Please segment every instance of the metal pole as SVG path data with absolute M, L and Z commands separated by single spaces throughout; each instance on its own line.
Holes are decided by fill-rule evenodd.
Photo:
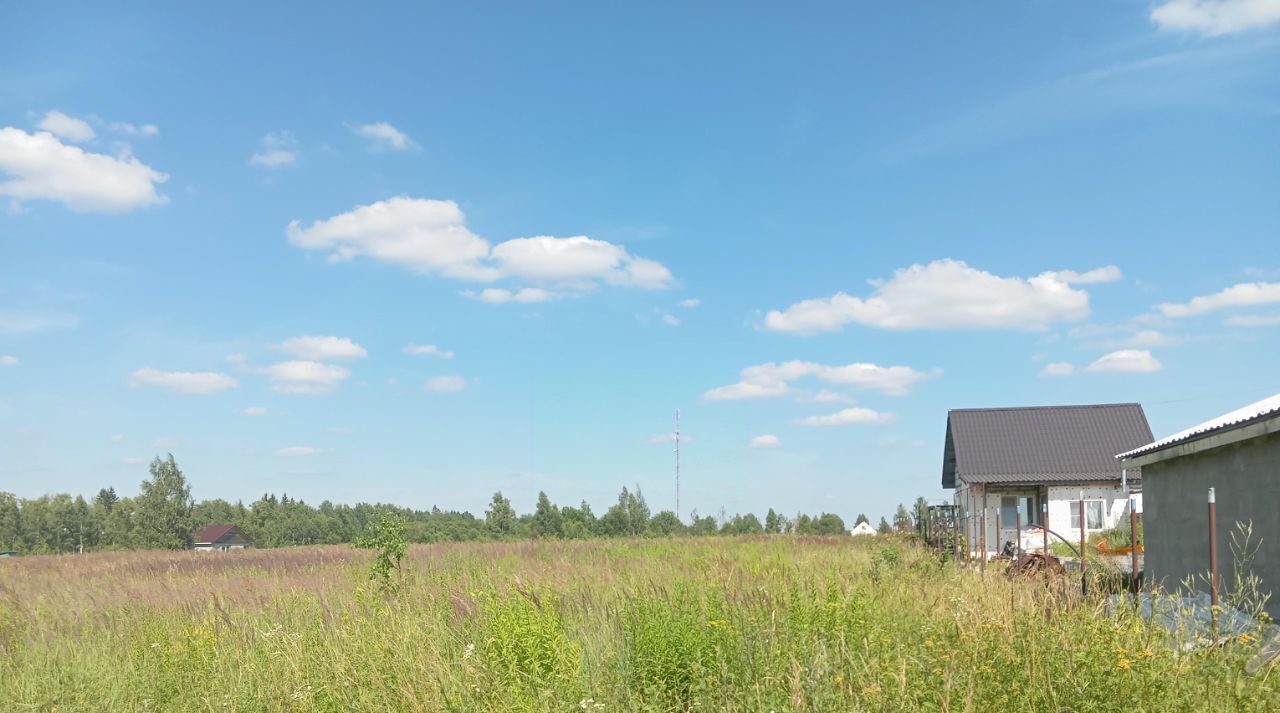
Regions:
M 1139 593 L 1138 572 L 1138 536 L 1137 531 L 1138 519 L 1138 515 L 1136 511 L 1136 498 L 1130 497 L 1130 504 L 1131 551 L 1131 587 L 1135 596 Z
M 1085 516 L 1085 504 L 1083 491 L 1080 492 L 1079 507 L 1080 543 L 1080 550 L 1079 550 L 1081 569 L 1082 583 L 1082 594 L 1087 594 L 1088 590 L 1087 583 L 1086 550 L 1086 536 L 1087 524 Z
M 1021 516 L 1020 509 L 1015 511 L 1015 560 L 1021 557 Z
M 1043 552 L 1046 557 L 1049 555 L 1049 550 L 1048 505 L 1047 500 L 1041 503 L 1041 524 L 1043 535 Z
M 1216 503 L 1215 488 L 1211 487 L 1208 491 L 1209 560 L 1210 564 L 1210 589 L 1211 603 L 1214 609 L 1215 632 L 1216 630 L 1216 610 L 1219 603 L 1219 594 L 1218 590 L 1219 572 L 1216 524 Z
M 951 512 L 951 532 L 952 536 L 951 549 L 951 554 L 952 558 L 958 561 L 960 558 L 959 523 L 957 511 L 954 506 Z
M 981 511 L 980 520 L 981 533 L 980 536 L 980 570 L 985 574 L 986 552 L 986 535 L 987 531 L 986 522 L 985 491 L 984 494 L 984 503 Z

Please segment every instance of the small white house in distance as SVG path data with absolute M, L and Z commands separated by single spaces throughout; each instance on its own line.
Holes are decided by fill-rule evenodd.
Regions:
M 1128 511 L 1129 499 L 1134 498 L 1141 510 L 1138 490 L 1140 470 L 1123 470 L 1114 455 L 1151 442 L 1152 436 L 1144 411 L 1138 403 L 1008 408 L 958 409 L 948 412 L 942 479 L 943 488 L 953 489 L 960 530 L 976 553 L 984 540 L 982 529 L 984 512 L 986 554 L 998 553 L 1004 544 L 1016 540 L 1018 523 L 1023 529 L 1022 549 L 1041 550 L 1046 507 L 1050 534 L 1077 544 L 1083 527 L 1087 533 L 1113 528 Z M 1079 503 L 1083 497 L 1085 510 L 1082 524 Z
M 875 535 L 877 530 L 868 523 L 869 522 L 863 521 L 854 526 L 854 528 L 850 531 L 850 535 L 854 536 Z
M 244 549 L 252 546 L 252 542 L 236 525 L 220 524 L 207 526 L 196 535 L 193 550 L 198 551 L 223 551 Z

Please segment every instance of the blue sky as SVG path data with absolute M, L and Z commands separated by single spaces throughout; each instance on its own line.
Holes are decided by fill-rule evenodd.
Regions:
M 1280 4 L 1275 0 L 1176 0 L 1169 2 L 802 5 L 570 3 L 407 7 L 369 3 L 355 9 L 273 6 L 9 8 L 0 38 L 0 491 L 134 492 L 151 456 L 172 450 L 200 496 L 250 500 L 270 490 L 314 501 L 376 500 L 479 511 L 499 488 L 527 511 L 540 489 L 557 501 L 608 505 L 622 485 L 640 484 L 655 511 L 674 507 L 671 417 L 683 409 L 683 511 L 829 511 L 876 516 L 937 487 L 948 407 L 1141 401 L 1158 436 L 1280 391 L 1274 367 L 1280 321 Z

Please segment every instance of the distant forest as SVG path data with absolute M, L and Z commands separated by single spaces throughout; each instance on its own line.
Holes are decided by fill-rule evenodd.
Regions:
M 259 548 L 356 542 L 374 516 L 389 511 L 405 521 L 407 540 L 417 543 L 545 538 L 564 539 L 772 534 L 837 535 L 847 532 L 843 519 L 834 514 L 782 516 L 770 508 L 763 520 L 751 513 L 729 517 L 698 516 L 696 509 L 687 525 L 669 510 L 652 514 L 640 490 L 621 489 L 617 502 L 598 517 L 584 500 L 577 506 L 556 506 L 541 492 L 531 513 L 518 516 L 511 501 L 497 492 L 482 517 L 464 511 L 416 510 L 385 504 L 336 505 L 326 500 L 317 506 L 283 495 L 266 494 L 249 505 L 217 499 L 194 502 L 187 480 L 171 455 L 150 463 L 150 477 L 142 482 L 138 497 L 120 498 L 112 487 L 102 489 L 91 500 L 63 493 L 26 500 L 0 491 L 0 549 L 29 555 L 128 549 L 186 549 L 192 547 L 194 534 L 209 524 L 236 524 Z M 900 504 L 892 525 L 881 517 L 879 531 L 912 529 L 914 518 Z M 859 514 L 855 525 L 867 519 Z

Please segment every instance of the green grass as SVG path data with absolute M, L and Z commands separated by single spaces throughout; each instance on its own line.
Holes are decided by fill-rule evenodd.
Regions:
M 1244 675 L 1243 669 L 1256 644 L 1237 644 L 1211 652 L 1179 652 L 1163 632 L 1129 616 L 1103 617 L 1100 605 L 1036 583 L 944 565 L 903 541 L 874 538 L 760 538 L 429 545 L 409 548 L 406 581 L 390 595 L 367 582 L 368 553 L 337 546 L 218 554 L 128 553 L 29 558 L 0 563 L 0 710 L 321 711 L 692 711 L 1272 711 L 1280 709 L 1276 674 Z

